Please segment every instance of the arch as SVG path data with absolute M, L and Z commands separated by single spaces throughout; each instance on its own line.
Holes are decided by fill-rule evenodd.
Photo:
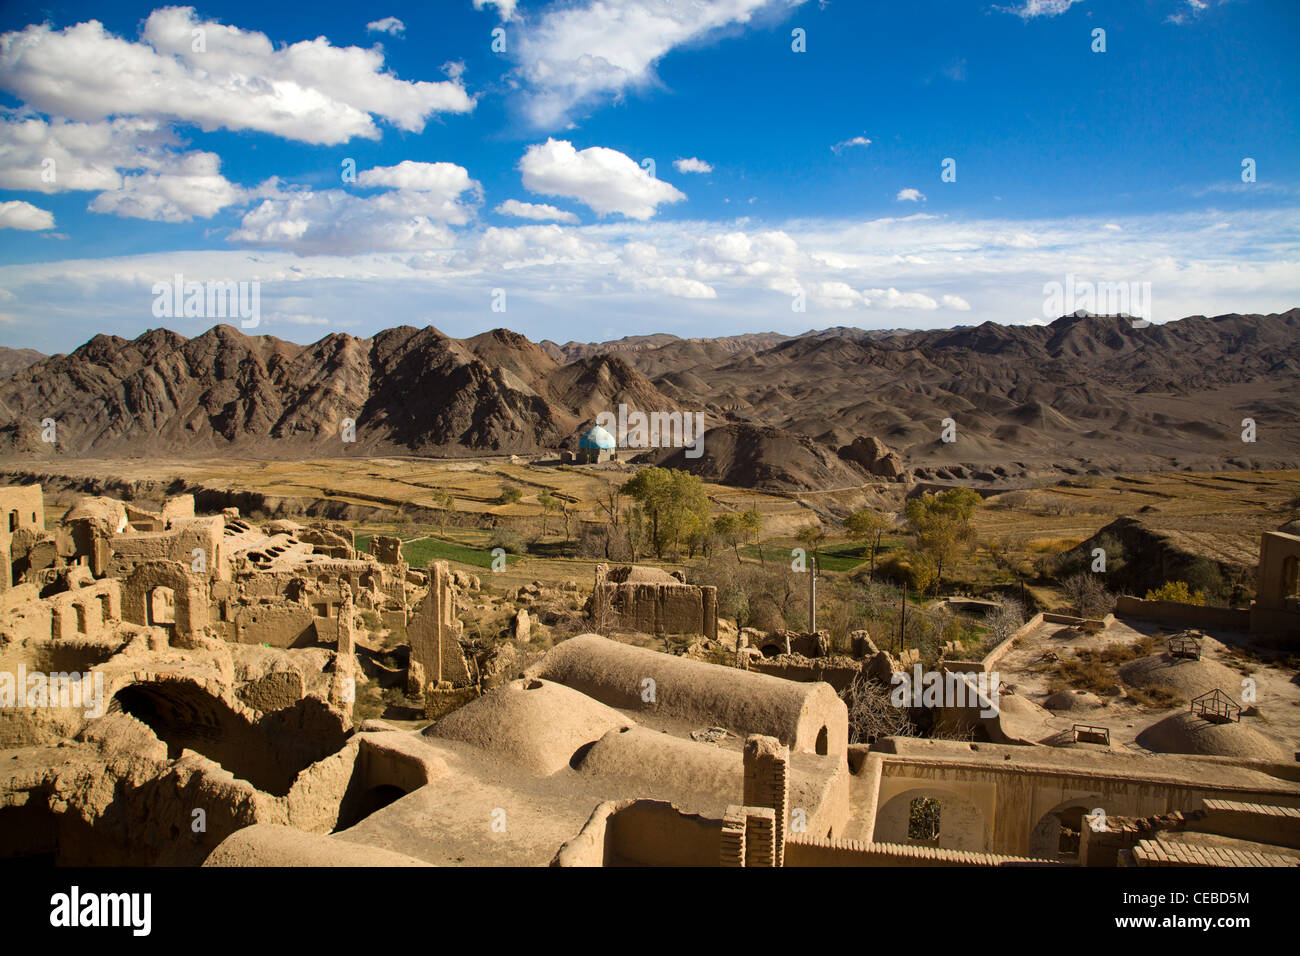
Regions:
M 173 589 L 164 585 L 159 585 L 150 591 L 147 598 L 148 623 L 152 625 L 175 625 L 175 593 Z
M 183 564 L 167 561 L 150 561 L 137 565 L 126 579 L 123 586 L 122 619 L 129 623 L 169 627 L 173 636 L 185 639 L 193 638 L 207 626 L 209 619 L 208 589 L 206 580 L 191 573 Z M 154 613 L 153 598 L 160 589 L 170 589 L 173 599 L 173 619 L 170 623 L 158 620 Z
M 167 747 L 168 759 L 176 760 L 186 748 L 198 752 L 257 789 L 276 796 L 286 796 L 301 770 L 341 748 L 347 735 L 338 719 L 331 721 L 327 705 L 310 696 L 285 709 L 254 719 L 253 713 L 239 703 L 229 703 L 191 680 L 160 679 L 131 683 L 114 692 L 108 711 L 126 713 L 147 725 Z
M 1030 831 L 1028 843 L 1028 855 L 1033 858 L 1053 860 L 1062 859 L 1068 860 L 1077 859 L 1079 851 L 1079 835 L 1084 824 L 1083 817 L 1099 806 L 1103 806 L 1102 797 L 1096 794 L 1066 800 L 1044 813 Z
M 900 792 L 885 802 L 878 812 L 872 838 L 874 842 L 917 845 L 930 845 L 948 849 L 975 851 L 987 851 L 989 843 L 988 821 L 984 810 L 967 796 L 955 790 L 931 786 L 919 786 Z M 919 840 L 908 835 L 914 801 L 928 799 L 939 801 L 938 814 L 940 825 L 937 840 Z

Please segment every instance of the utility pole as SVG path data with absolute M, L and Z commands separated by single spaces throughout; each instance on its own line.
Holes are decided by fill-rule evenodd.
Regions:
M 815 554 L 811 560 L 809 567 L 809 634 L 815 634 L 817 629 L 816 624 L 816 586 L 817 560 Z
M 900 656 L 904 648 L 905 625 L 907 601 L 907 583 L 904 579 L 900 615 L 899 648 Z

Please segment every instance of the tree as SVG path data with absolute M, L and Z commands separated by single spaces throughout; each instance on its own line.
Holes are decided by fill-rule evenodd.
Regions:
M 906 517 L 916 539 L 917 547 L 932 558 L 936 570 L 935 587 L 937 591 L 942 582 L 944 568 L 952 564 L 961 547 L 974 540 L 973 515 L 981 500 L 978 494 L 966 488 L 955 488 L 937 494 L 926 493 L 908 501 L 905 510 Z
M 990 646 L 996 645 L 1007 638 L 1022 626 L 1025 620 L 1023 604 L 1013 598 L 1003 600 L 996 608 L 989 611 L 985 617 L 985 625 L 988 631 Z
M 851 538 L 865 541 L 870 549 L 870 561 L 869 580 L 873 580 L 877 553 L 883 533 L 893 525 L 892 517 L 870 508 L 865 508 L 851 514 L 845 519 L 844 526 Z
M 552 511 L 557 510 L 561 507 L 561 501 L 548 489 L 540 492 L 537 496 L 538 502 L 542 509 L 543 515 L 542 535 L 547 533 L 549 515 Z
M 926 551 L 912 551 L 906 557 L 906 569 L 909 581 L 918 595 L 923 594 L 933 586 L 937 585 L 939 579 L 938 568 L 935 561 Z
M 826 534 L 823 528 L 818 524 L 810 524 L 798 529 L 795 534 L 795 538 L 816 556 L 820 545 L 825 541 Z
M 702 481 L 698 476 L 682 470 L 653 467 L 644 469 L 623 485 L 620 491 L 634 499 L 636 503 L 630 514 L 643 527 L 644 539 L 661 560 L 666 551 L 678 555 L 683 541 L 697 540 L 709 521 L 709 504 Z
M 1088 572 L 1080 572 L 1065 579 L 1062 583 L 1062 588 L 1070 602 L 1071 607 L 1082 617 L 1089 618 L 1104 615 L 1114 608 L 1115 598 L 1104 586 L 1099 574 Z
M 713 522 L 713 532 L 725 547 L 733 548 L 737 561 L 740 560 L 738 546 L 745 534 L 741 516 L 733 513 L 725 513 L 716 517 Z
M 741 513 L 739 517 L 740 526 L 747 539 L 754 540 L 758 548 L 760 563 L 765 564 L 761 543 L 762 515 L 755 507 Z
M 518 486 L 510 485 L 504 485 L 497 500 L 499 504 L 512 504 L 521 500 L 522 496 L 522 490 Z
M 445 534 L 446 520 L 456 510 L 454 497 L 444 488 L 439 487 L 431 492 L 432 505 L 439 511 L 439 528 L 440 534 Z

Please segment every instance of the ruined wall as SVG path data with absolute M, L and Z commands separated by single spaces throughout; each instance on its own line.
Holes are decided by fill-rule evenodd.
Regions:
M 711 640 L 717 640 L 716 587 L 663 582 L 610 581 L 610 568 L 603 564 L 597 566 L 592 599 L 592 618 L 607 627 L 619 630 L 630 630 L 650 634 L 700 634 Z
M 22 486 L 0 486 L 0 533 L 11 534 L 19 530 L 29 530 L 39 533 L 45 531 L 45 519 L 42 489 L 39 484 Z
M 451 575 L 447 561 L 438 561 L 429 566 L 429 587 L 426 595 L 413 611 L 407 624 L 407 635 L 411 650 L 409 659 L 420 664 L 427 682 L 435 684 L 445 681 L 458 686 L 470 683 L 471 677 L 458 639 L 460 627 L 455 617 L 455 600 L 451 585 Z
M 224 522 L 220 517 L 179 520 L 170 529 L 163 531 L 128 532 L 114 535 L 110 540 L 111 553 L 106 570 L 107 576 L 123 578 L 129 576 L 138 566 L 151 561 L 169 561 L 184 565 L 188 569 L 196 569 L 196 550 L 201 551 L 203 572 L 220 580 L 228 580 L 230 576 L 229 562 L 222 549 Z
M 295 605 L 259 604 L 236 606 L 233 610 L 233 640 L 242 644 L 266 644 L 272 647 L 282 648 L 315 646 L 319 639 L 316 627 L 317 618 L 311 608 Z
M 1241 631 L 1250 630 L 1251 616 L 1249 610 L 1200 606 L 1165 600 L 1145 600 L 1122 594 L 1117 600 L 1115 611 L 1118 615 L 1148 620 L 1187 625 L 1194 627 L 1216 627 Z

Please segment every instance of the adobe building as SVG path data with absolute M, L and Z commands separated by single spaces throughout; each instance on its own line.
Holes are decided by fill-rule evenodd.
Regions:
M 652 635 L 701 635 L 710 640 L 717 640 L 717 587 L 686 584 L 681 577 L 657 568 L 640 566 L 611 567 L 602 563 L 596 567 L 593 591 L 588 604 L 588 616 L 599 629 L 639 632 Z

